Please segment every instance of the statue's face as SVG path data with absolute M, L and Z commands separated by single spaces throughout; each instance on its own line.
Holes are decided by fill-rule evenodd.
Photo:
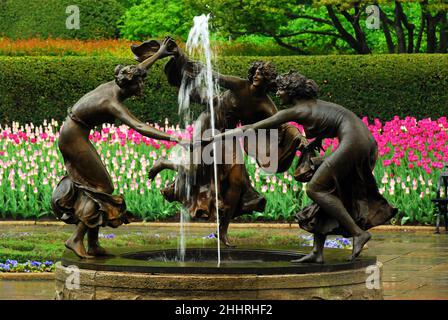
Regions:
M 285 90 L 281 89 L 278 89 L 276 93 L 276 95 L 280 100 L 281 104 L 285 105 L 289 103 L 290 101 L 290 99 L 288 95 Z
M 254 77 L 253 75 L 253 80 L 252 84 L 257 87 L 262 86 L 264 85 L 265 79 L 261 70 L 261 68 L 258 68 L 255 72 Z

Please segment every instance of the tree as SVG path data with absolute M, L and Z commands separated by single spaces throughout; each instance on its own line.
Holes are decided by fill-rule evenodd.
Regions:
M 367 54 L 372 52 L 372 46 L 366 34 L 367 28 L 365 21 L 367 17 L 366 7 L 373 4 L 377 5 L 380 11 L 381 30 L 389 52 L 408 53 L 419 52 L 422 46 L 423 36 L 427 34 L 426 41 L 427 52 L 446 52 L 446 46 L 448 41 L 447 20 L 448 5 L 445 0 L 398 0 L 394 1 L 386 0 L 298 0 L 294 1 L 286 0 L 217 0 L 210 2 L 206 0 L 187 0 L 188 5 L 198 11 L 208 10 L 212 12 L 216 22 L 223 32 L 236 36 L 251 34 L 261 35 L 272 38 L 281 46 L 301 54 L 308 53 L 303 45 L 310 36 L 332 38 L 334 43 L 344 42 L 355 52 L 361 54 Z M 421 11 L 421 21 L 419 25 L 406 14 L 406 9 L 419 7 Z
M 395 28 L 397 45 L 390 44 L 389 48 L 389 52 L 408 53 L 416 53 L 421 52 L 423 38 L 426 33 L 426 53 L 433 53 L 438 52 L 447 53 L 447 21 L 448 3 L 442 0 L 438 0 L 432 1 L 428 0 L 400 1 L 393 1 L 394 8 L 392 17 L 388 17 L 384 10 L 380 8 L 382 25 L 386 37 L 390 37 L 389 28 Z M 412 22 L 407 16 L 404 11 L 403 6 L 410 3 L 419 7 L 420 13 L 420 17 L 419 26 Z M 385 6 L 377 2 L 378 6 L 383 7 Z M 437 38 L 437 30 L 439 30 L 440 35 Z
M 178 36 L 184 39 L 188 36 L 188 31 L 192 24 L 192 19 L 196 13 L 189 7 L 185 6 L 184 1 L 178 0 L 169 1 L 161 0 L 144 0 L 136 1 L 134 0 L 133 4 L 125 13 L 122 18 L 119 26 L 122 37 L 131 40 L 145 40 L 151 37 L 163 37 L 167 35 Z

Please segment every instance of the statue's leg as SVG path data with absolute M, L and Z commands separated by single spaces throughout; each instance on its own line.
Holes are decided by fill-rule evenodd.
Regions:
M 353 252 L 349 259 L 352 260 L 356 258 L 360 253 L 364 245 L 369 241 L 371 237 L 370 233 L 361 229 L 355 222 L 348 212 L 339 198 L 329 192 L 332 188 L 333 183 L 333 177 L 328 166 L 322 165 L 316 172 L 312 179 L 307 186 L 307 195 L 317 204 L 321 207 L 324 213 L 338 221 L 344 229 L 345 228 L 353 237 Z
M 361 235 L 353 237 L 353 244 L 352 255 L 348 258 L 350 259 L 347 260 L 352 261 L 358 257 L 362 250 L 365 244 L 370 240 L 371 236 L 369 232 L 365 231 L 361 234 Z
M 223 244 L 227 247 L 234 247 L 228 239 L 228 228 L 231 220 L 234 216 L 237 209 L 240 203 L 242 191 L 242 186 L 241 182 L 242 176 L 241 168 L 236 164 L 229 175 L 229 187 L 223 196 L 223 200 L 226 207 L 221 218 L 220 216 L 220 239 Z
M 299 259 L 293 260 L 290 262 L 295 263 L 323 263 L 323 251 L 326 238 L 326 235 L 320 234 L 314 234 L 314 243 L 312 252 L 305 256 Z
M 88 243 L 88 254 L 94 256 L 98 256 L 107 255 L 107 251 L 100 245 L 98 237 L 99 233 L 99 225 L 98 227 L 89 229 L 87 233 Z
M 93 258 L 93 256 L 87 254 L 85 248 L 83 241 L 88 228 L 84 223 L 80 221 L 77 225 L 75 231 L 70 238 L 66 241 L 65 246 L 72 251 L 81 258 Z

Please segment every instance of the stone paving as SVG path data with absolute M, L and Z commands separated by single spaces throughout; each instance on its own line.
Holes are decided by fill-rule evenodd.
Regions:
M 369 242 L 369 249 L 365 251 L 370 255 L 376 255 L 384 265 L 383 274 L 383 282 L 385 299 L 397 300 L 406 299 L 418 300 L 422 299 L 427 300 L 433 300 L 448 299 L 448 235 L 443 233 L 439 235 L 430 233 L 396 232 L 373 232 L 373 240 Z
M 384 298 L 388 300 L 397 300 L 408 299 L 417 300 L 421 299 L 428 300 L 444 299 L 448 301 L 448 235 L 443 233 L 437 236 L 431 232 L 378 231 L 372 231 L 373 238 L 368 244 L 368 248 L 363 254 L 377 257 L 383 264 L 383 276 Z M 22 281 L 0 280 L 0 299 L 52 299 L 54 295 L 54 281 Z M 150 232 L 155 234 L 168 232 L 174 235 L 178 232 L 178 228 L 154 227 L 127 227 L 111 231 L 118 235 L 122 232 Z M 297 227 L 287 228 L 283 227 L 274 228 L 257 228 L 257 232 L 276 233 L 279 237 L 283 234 L 298 234 Z M 195 228 L 189 230 L 190 234 L 205 235 L 213 232 L 213 228 Z M 39 226 L 34 228 L 49 228 Z

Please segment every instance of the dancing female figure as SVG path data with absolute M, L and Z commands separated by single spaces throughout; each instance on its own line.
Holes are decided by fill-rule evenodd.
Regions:
M 140 64 L 135 66 L 117 66 L 115 70 L 115 80 L 101 85 L 81 98 L 68 112 L 68 116 L 61 129 L 58 143 L 59 149 L 63 156 L 67 174 L 59 183 L 53 193 L 52 200 L 52 207 L 57 217 L 64 222 L 77 225 L 75 232 L 65 243 L 67 248 L 73 250 L 81 259 L 106 254 L 105 250 L 100 245 L 98 239 L 99 226 L 117 227 L 124 223 L 129 223 L 131 215 L 127 212 L 124 197 L 120 195 L 112 195 L 114 188 L 109 174 L 99 155 L 89 140 L 89 133 L 96 126 L 106 123 L 113 123 L 118 120 L 145 136 L 156 139 L 167 140 L 178 142 L 178 139 L 163 132 L 150 127 L 133 116 L 122 102 L 129 97 L 142 94 L 147 71 L 158 59 L 171 55 L 166 47 L 172 39 L 166 38 L 156 53 Z M 88 250 L 86 251 L 83 241 L 86 232 L 88 237 Z
M 377 144 L 367 127 L 355 114 L 339 105 L 317 99 L 318 93 L 317 84 L 296 72 L 290 72 L 277 78 L 278 89 L 277 94 L 281 100 L 282 104 L 291 104 L 291 108 L 279 112 L 267 119 L 220 135 L 215 136 L 215 141 L 226 137 L 238 135 L 245 131 L 266 128 L 275 128 L 284 123 L 295 121 L 303 126 L 307 137 L 321 140 L 325 138 L 339 138 L 339 148 L 327 157 L 316 171 L 307 186 L 306 190 L 307 195 L 315 202 L 296 215 L 300 225 L 304 229 L 314 234 L 314 247 L 312 252 L 304 257 L 292 262 L 309 262 L 322 263 L 324 243 L 327 235 L 336 234 L 353 237 L 353 251 L 349 260 L 355 259 L 360 253 L 363 247 L 372 236 L 366 230 L 387 221 L 396 214 L 396 210 L 380 194 L 372 172 L 377 158 Z
M 222 154 L 232 154 L 231 163 L 218 164 L 218 192 L 214 190 L 212 165 L 201 164 L 196 166 L 180 166 L 162 158 L 156 162 L 149 172 L 149 179 L 153 178 L 161 171 L 166 169 L 180 171 L 174 183 L 161 191 L 168 201 L 180 201 L 193 217 L 207 216 L 211 219 L 215 217 L 215 192 L 219 193 L 220 239 L 226 246 L 231 246 L 227 234 L 230 220 L 243 214 L 249 214 L 254 211 L 263 212 L 267 201 L 252 186 L 242 158 L 241 146 L 236 141 L 219 148 Z M 271 63 L 257 61 L 249 68 L 247 78 L 243 78 L 213 73 L 219 85 L 227 90 L 214 99 L 216 129 L 220 131 L 237 127 L 239 123 L 245 124 L 253 123 L 271 116 L 277 112 L 276 106 L 267 94 L 275 88 L 276 71 Z M 278 158 L 273 159 L 269 153 L 271 140 L 269 136 L 264 139 L 258 138 L 256 142 L 261 146 L 249 149 L 245 143 L 246 152 L 254 150 L 250 155 L 255 157 L 260 166 L 267 171 L 282 172 L 288 169 L 295 156 L 296 150 L 303 142 L 303 137 L 295 126 L 283 123 L 279 128 L 279 136 L 274 142 L 278 148 Z M 179 88 L 186 74 L 192 81 L 202 66 L 191 60 L 176 46 L 173 50 L 175 54 L 167 64 L 165 70 L 170 84 Z M 204 132 L 210 128 L 210 111 L 204 111 L 195 122 L 195 128 L 202 128 L 196 131 L 192 141 L 201 141 Z M 140 61 L 157 48 L 155 41 L 150 41 L 133 47 L 133 51 Z M 191 100 L 199 103 L 203 101 L 197 92 L 193 92 Z M 182 193 L 187 182 L 193 185 L 189 194 Z M 279 166 L 272 166 L 273 161 Z M 266 152 L 256 152 L 262 149 Z

